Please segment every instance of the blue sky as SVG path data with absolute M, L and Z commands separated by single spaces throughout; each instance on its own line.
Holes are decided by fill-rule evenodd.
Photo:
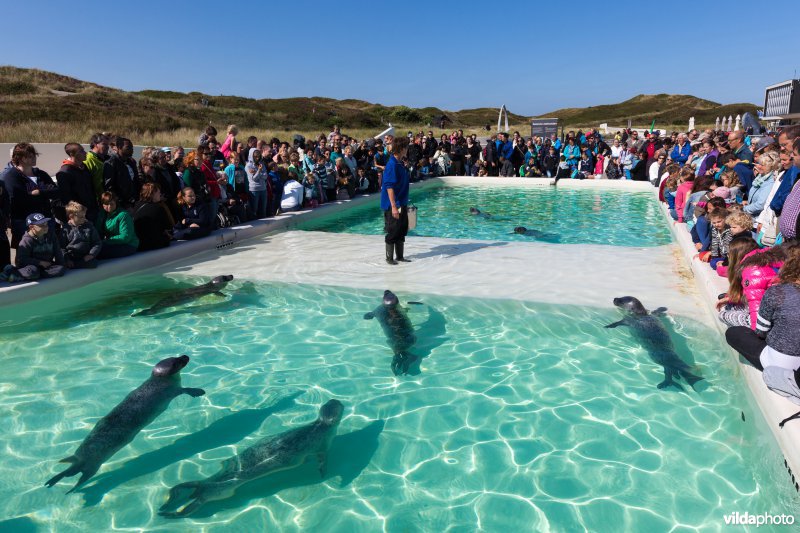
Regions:
M 570 2 L 427 1 L 385 2 L 254 2 L 196 1 L 79 2 L 31 1 L 3 3 L 3 45 L 0 49 L 0 64 L 43 69 L 126 90 L 156 89 L 265 98 L 312 96 L 359 99 L 386 105 L 435 106 L 449 110 L 506 105 L 511 112 L 532 116 L 561 108 L 616 103 L 641 93 L 689 94 L 723 103 L 746 102 L 762 104 L 765 86 L 791 78 L 800 67 L 800 1 L 747 2 L 665 1 Z

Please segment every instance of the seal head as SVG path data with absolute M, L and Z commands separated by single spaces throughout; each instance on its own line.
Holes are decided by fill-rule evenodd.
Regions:
M 233 275 L 222 275 L 214 277 L 211 281 L 211 284 L 215 286 L 219 289 L 223 288 L 229 282 L 233 280 Z
M 625 297 L 613 298 L 613 305 L 634 315 L 647 315 L 648 311 L 637 298 L 630 296 L 623 296 Z
M 319 415 L 319 420 L 324 424 L 330 426 L 338 425 L 343 415 L 344 407 L 340 401 L 334 399 L 330 400 L 320 408 Z
M 186 355 L 182 355 L 179 357 L 170 357 L 163 360 L 156 364 L 153 369 L 151 375 L 153 377 L 169 377 L 178 374 L 188 363 L 191 359 Z
M 389 290 L 385 290 L 383 297 L 383 305 L 388 308 L 393 308 L 399 304 L 399 300 L 397 296 Z
M 527 232 L 527 228 L 523 226 L 519 226 L 514 228 L 514 233 L 519 234 L 524 234 Z
M 469 209 L 469 213 L 472 215 L 479 215 L 481 212 L 478 208 L 474 207 L 470 207 Z

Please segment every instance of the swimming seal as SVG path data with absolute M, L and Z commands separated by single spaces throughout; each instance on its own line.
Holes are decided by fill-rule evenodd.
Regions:
M 71 463 L 70 467 L 47 481 L 45 485 L 50 488 L 63 478 L 82 473 L 77 483 L 68 493 L 73 492 L 91 478 L 105 461 L 126 445 L 131 442 L 140 431 L 166 410 L 171 400 L 182 394 L 198 397 L 205 394 L 204 389 L 180 387 L 180 372 L 191 359 L 186 355 L 164 359 L 154 366 L 150 378 L 126 396 L 124 400 L 115 407 L 97 423 L 73 455 L 61 460 L 62 463 Z
M 225 296 L 221 291 L 233 279 L 233 275 L 222 275 L 214 278 L 205 284 L 180 291 L 161 300 L 148 309 L 132 314 L 132 316 L 148 316 L 153 315 L 162 310 L 189 302 L 209 294 L 215 294 L 219 296 Z
M 368 320 L 374 318 L 380 323 L 389 345 L 394 352 L 394 356 L 391 363 L 391 369 L 395 375 L 406 374 L 411 364 L 418 358 L 408 352 L 417 341 L 413 326 L 405 311 L 399 304 L 399 300 L 396 295 L 389 290 L 385 290 L 382 305 L 364 315 L 364 319 Z
M 170 490 L 168 501 L 159 509 L 158 514 L 168 518 L 175 518 L 189 516 L 207 502 L 224 499 L 232 496 L 236 489 L 243 484 L 276 472 L 300 466 L 311 456 L 317 456 L 320 473 L 324 478 L 327 453 L 343 414 L 344 408 L 342 403 L 335 399 L 329 401 L 320 408 L 318 419 L 308 425 L 273 436 L 266 437 L 241 453 L 223 462 L 221 471 L 203 481 L 188 482 L 177 485 Z
M 657 387 L 661 389 L 671 385 L 683 390 L 682 386 L 672 379 L 676 375 L 681 377 L 694 388 L 695 383 L 704 378 L 692 374 L 690 367 L 676 353 L 666 328 L 657 317 L 665 312 L 666 308 L 658 308 L 650 313 L 637 298 L 628 296 L 613 299 L 613 304 L 628 314 L 621 320 L 605 326 L 607 328 L 614 328 L 621 325 L 625 325 L 631 327 L 635 336 L 642 344 L 653 361 L 664 368 L 665 378 Z
M 546 242 L 559 242 L 559 236 L 555 234 L 544 232 L 534 229 L 529 229 L 523 226 L 518 226 L 514 228 L 513 233 L 529 237 L 532 237 L 538 240 Z

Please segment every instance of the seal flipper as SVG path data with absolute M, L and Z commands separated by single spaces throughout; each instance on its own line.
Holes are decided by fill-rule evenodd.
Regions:
M 220 291 L 216 291 L 211 294 L 217 295 L 215 296 L 225 297 L 226 295 Z
M 45 484 L 48 488 L 53 486 L 65 477 L 70 477 L 75 475 L 81 471 L 82 464 L 74 454 L 59 461 L 61 463 L 71 463 L 72 465 L 67 469 L 48 480 Z
M 603 327 L 608 328 L 615 328 L 621 325 L 626 325 L 626 321 L 623 319 L 605 326 Z
M 203 483 L 199 481 L 181 483 L 171 488 L 169 494 L 168 501 L 158 509 L 158 515 L 167 518 L 178 518 L 188 516 L 197 510 L 207 500 L 201 496 L 202 492 Z
M 668 309 L 665 307 L 660 307 L 650 312 L 651 315 L 656 316 L 665 316 L 666 313 Z
M 674 386 L 681 391 L 685 390 L 683 386 L 673 380 L 674 372 L 670 369 L 665 368 L 665 379 L 660 383 L 657 386 L 658 389 L 663 389 L 669 386 Z
M 365 314 L 363 318 L 366 320 L 369 320 L 374 318 L 375 316 L 374 312 L 369 312 Z
M 193 397 L 199 397 L 205 395 L 205 390 L 200 388 L 183 388 L 181 389 L 180 390 L 180 394 L 187 394 Z
M 89 469 L 81 469 L 82 474 L 75 486 L 65 494 L 70 494 L 83 485 L 99 470 L 100 464 Z
M 322 478 L 324 479 L 327 472 L 327 452 L 323 450 L 323 451 L 318 452 L 317 457 L 319 464 L 319 471 Z

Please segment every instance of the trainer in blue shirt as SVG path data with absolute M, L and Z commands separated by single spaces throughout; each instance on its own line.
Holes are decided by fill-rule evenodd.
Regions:
M 404 157 L 407 151 L 409 140 L 404 136 L 393 139 L 391 154 L 384 170 L 382 179 L 380 207 L 384 211 L 386 260 L 388 264 L 395 265 L 399 262 L 409 262 L 404 256 L 404 247 L 405 237 L 408 232 L 408 214 L 407 210 L 409 195 L 409 173 L 400 160 Z

